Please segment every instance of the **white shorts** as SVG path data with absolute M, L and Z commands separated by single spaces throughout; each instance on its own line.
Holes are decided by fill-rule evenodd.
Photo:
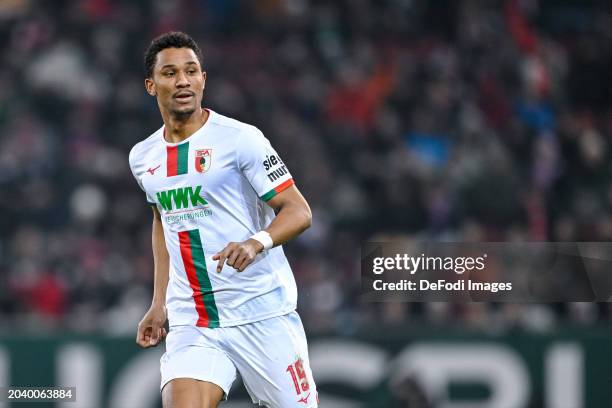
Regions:
M 313 408 L 318 406 L 318 397 L 309 362 L 306 338 L 300 318 L 296 311 L 286 315 L 237 326 L 211 329 L 192 326 L 176 326 L 171 328 L 166 340 L 166 352 L 161 359 L 161 389 L 170 381 L 176 378 L 190 378 L 211 382 L 222 388 L 227 398 L 232 384 L 239 372 L 254 404 L 271 408 Z

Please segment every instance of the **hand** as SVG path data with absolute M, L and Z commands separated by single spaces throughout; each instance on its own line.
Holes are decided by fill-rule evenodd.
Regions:
M 227 259 L 227 265 L 234 267 L 237 271 L 242 272 L 254 260 L 256 255 L 263 250 L 263 245 L 258 241 L 253 239 L 249 239 L 240 243 L 234 242 L 229 243 L 224 249 L 213 256 L 212 259 L 219 261 L 216 269 L 217 273 L 221 272 L 224 264 Z
M 167 318 L 167 314 L 165 306 L 161 305 L 160 306 L 152 305 L 138 325 L 136 343 L 143 348 L 147 348 L 154 347 L 164 340 L 167 334 L 166 329 L 163 327 Z

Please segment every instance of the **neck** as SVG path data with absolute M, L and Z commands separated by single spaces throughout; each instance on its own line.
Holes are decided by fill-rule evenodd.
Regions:
M 209 115 L 208 111 L 200 107 L 190 114 L 182 115 L 178 115 L 167 112 L 162 112 L 162 117 L 165 127 L 165 131 L 164 138 L 171 143 L 178 143 L 190 136 L 203 126 L 208 119 Z

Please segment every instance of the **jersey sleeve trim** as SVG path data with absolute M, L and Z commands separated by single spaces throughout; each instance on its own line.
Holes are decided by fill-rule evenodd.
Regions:
M 278 194 L 286 189 L 291 186 L 295 184 L 293 179 L 291 178 L 282 183 L 266 193 L 260 197 L 262 200 L 267 202 Z

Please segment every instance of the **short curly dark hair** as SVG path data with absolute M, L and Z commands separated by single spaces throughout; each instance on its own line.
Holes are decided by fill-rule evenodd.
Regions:
M 156 57 L 159 52 L 167 48 L 189 48 L 193 50 L 197 57 L 201 67 L 202 67 L 203 57 L 202 52 L 192 37 L 182 32 L 176 31 L 172 31 L 159 36 L 152 41 L 145 53 L 144 61 L 146 78 L 150 78 L 153 76 L 153 72 L 156 61 Z

